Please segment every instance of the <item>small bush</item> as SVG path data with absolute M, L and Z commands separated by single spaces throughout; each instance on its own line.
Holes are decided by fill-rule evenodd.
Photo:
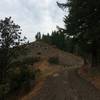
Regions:
M 2 80 L 2 83 L 0 80 L 0 100 L 2 100 L 2 98 L 6 98 L 6 96 L 13 92 L 15 92 L 17 90 L 21 90 L 21 88 L 25 88 L 29 86 L 29 87 L 31 86 L 31 82 L 34 83 L 35 83 L 35 81 L 36 73 L 34 67 L 30 64 L 33 64 L 38 61 L 39 61 L 39 58 L 26 58 L 22 61 L 16 61 L 9 65 L 9 69 L 7 71 L 6 76 L 4 80 Z
M 0 100 L 4 100 L 4 99 L 9 92 L 10 90 L 10 85 L 9 87 L 10 84 L 6 82 L 2 83 L 0 83 Z
M 31 80 L 35 80 L 35 72 L 32 66 L 31 69 L 27 66 L 20 66 L 22 67 L 17 67 L 9 69 L 8 72 L 8 77 L 10 85 L 10 91 L 13 91 L 22 87 L 25 87 L 25 85 L 29 85 L 29 84 Z
M 10 64 L 9 65 L 10 68 L 16 67 L 17 65 L 17 67 L 23 64 L 22 63 L 22 62 L 18 60 L 14 61 Z
M 49 63 L 54 64 L 59 64 L 59 60 L 58 57 L 50 57 L 48 61 Z
M 3 98 L 6 98 L 7 96 L 8 95 L 13 92 L 16 92 L 16 90 L 21 90 L 22 88 L 26 88 L 31 86 L 31 82 L 32 84 L 35 83 L 35 79 L 37 71 L 36 72 L 33 66 L 33 64 L 39 61 L 41 59 L 38 57 L 25 57 L 24 59 L 20 61 L 19 60 L 13 61 L 10 65 L 9 63 L 9 68 L 7 69 L 5 79 L 1 81 L 0 82 L 0 100 L 7 100 Z
M 27 57 L 23 59 L 22 63 L 28 65 L 32 65 L 40 60 L 40 58 L 38 57 Z

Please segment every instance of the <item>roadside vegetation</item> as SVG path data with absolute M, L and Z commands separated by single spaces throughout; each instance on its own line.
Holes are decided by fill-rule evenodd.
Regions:
M 59 58 L 57 57 L 50 57 L 48 60 L 49 63 L 52 64 L 59 64 Z
M 35 57 L 29 56 L 24 56 L 27 55 L 28 50 L 25 48 L 27 43 L 26 42 L 26 38 L 25 36 L 22 40 L 21 35 L 21 33 L 20 26 L 14 23 L 11 19 L 11 17 L 7 18 L 3 19 L 5 20 L 0 20 L 0 99 L 2 100 L 6 100 L 8 95 L 10 95 L 12 93 L 22 89 L 24 86 L 24 88 L 30 86 L 31 84 L 31 80 L 34 84 L 35 83 L 35 79 L 36 71 L 33 66 L 33 64 L 39 61 L 40 59 Z M 23 56 L 22 57 L 22 58 L 19 57 Z

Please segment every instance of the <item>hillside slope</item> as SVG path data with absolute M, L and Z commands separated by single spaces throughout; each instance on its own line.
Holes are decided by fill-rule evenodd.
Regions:
M 51 57 L 57 57 L 59 59 L 59 63 L 62 65 L 68 65 L 66 66 L 76 65 L 76 61 L 77 63 L 77 65 L 82 65 L 83 61 L 82 58 L 79 57 L 66 52 L 62 51 L 58 49 L 54 46 L 48 45 L 49 44 L 42 42 L 37 42 L 39 41 L 28 44 L 26 48 L 28 48 L 28 53 L 25 55 L 28 56 L 39 57 L 43 59 L 49 59 Z

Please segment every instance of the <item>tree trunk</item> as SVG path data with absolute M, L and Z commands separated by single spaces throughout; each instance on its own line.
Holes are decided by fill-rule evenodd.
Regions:
M 8 58 L 9 60 L 8 55 L 8 51 L 4 49 L 3 48 L 0 52 L 1 53 L 0 56 L 1 57 L 0 60 L 0 81 L 4 80 L 6 73 L 8 62 Z

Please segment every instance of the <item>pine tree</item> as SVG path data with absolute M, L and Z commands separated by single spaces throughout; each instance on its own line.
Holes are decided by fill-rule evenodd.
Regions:
M 100 53 L 99 49 L 100 51 L 100 32 L 99 34 L 100 28 L 99 29 L 100 21 L 100 1 L 98 0 L 97 1 L 91 0 L 68 0 L 68 2 L 64 4 L 64 3 L 62 4 L 58 3 L 60 7 L 64 9 L 68 9 L 69 13 L 67 17 L 66 15 L 64 19 L 65 27 L 64 31 L 67 35 L 72 36 L 76 39 L 77 43 L 78 44 L 83 55 L 84 56 L 88 54 L 90 54 L 92 57 L 92 63 L 91 61 L 92 66 L 97 66 L 97 64 L 98 54 Z

